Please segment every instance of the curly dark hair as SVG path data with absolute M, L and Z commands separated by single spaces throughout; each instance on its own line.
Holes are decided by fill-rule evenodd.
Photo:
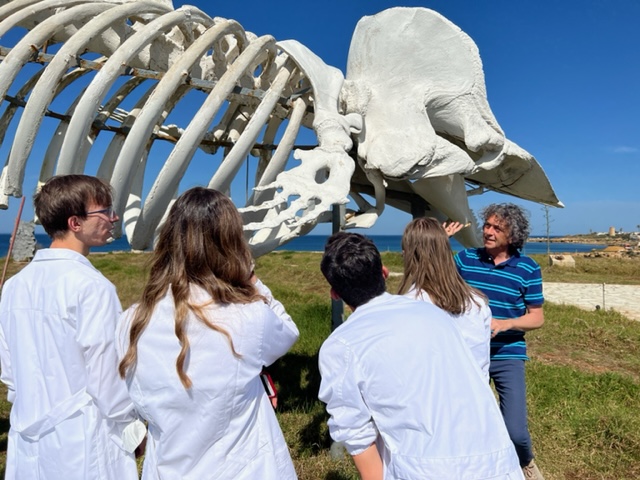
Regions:
M 509 229 L 509 239 L 510 247 L 517 250 L 521 250 L 530 233 L 530 223 L 528 217 L 528 212 L 524 209 L 512 203 L 504 203 L 500 204 L 490 204 L 481 211 L 481 218 L 486 222 L 490 217 L 495 216 Z

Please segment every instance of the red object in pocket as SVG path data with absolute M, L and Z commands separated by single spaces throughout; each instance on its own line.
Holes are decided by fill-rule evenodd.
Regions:
M 265 370 L 263 370 L 260 375 L 260 377 L 266 392 L 269 398 L 272 399 L 277 397 L 277 390 L 273 381 L 269 373 Z

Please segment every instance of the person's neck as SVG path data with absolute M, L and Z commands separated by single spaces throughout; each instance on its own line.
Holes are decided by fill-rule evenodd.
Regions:
M 89 253 L 89 248 L 87 245 L 80 241 L 73 235 L 70 233 L 66 233 L 68 234 L 61 238 L 54 238 L 51 243 L 50 248 L 55 249 L 62 248 L 74 251 L 83 255 L 83 256 L 87 256 Z
M 508 248 L 504 249 L 491 249 L 485 248 L 487 253 L 493 260 L 496 265 L 504 262 L 508 260 L 511 256 Z

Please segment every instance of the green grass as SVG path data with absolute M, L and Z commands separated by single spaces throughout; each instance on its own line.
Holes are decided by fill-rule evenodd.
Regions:
M 574 256 L 576 264 L 575 268 L 568 268 L 556 266 L 549 266 L 547 255 L 531 255 L 540 264 L 543 272 L 543 280 L 551 282 L 586 283 L 600 283 L 617 284 L 640 285 L 640 256 L 626 257 L 596 257 Z
M 545 327 L 527 334 L 531 360 L 527 368 L 529 419 L 538 464 L 548 480 L 606 479 L 619 480 L 640 478 L 640 322 L 634 322 L 613 311 L 584 311 L 574 307 L 549 304 L 545 306 Z M 283 303 L 300 328 L 301 338 L 291 351 L 274 365 L 271 372 L 280 390 L 278 416 L 301 480 L 348 480 L 358 478 L 349 458 L 331 459 L 328 451 L 330 444 L 324 407 L 316 398 L 320 379 L 317 367 L 318 348 L 330 332 L 330 312 L 329 289 L 319 270 L 320 254 L 308 252 L 278 252 L 257 259 L 256 272 Z M 543 276 L 546 281 L 601 283 L 640 283 L 640 259 L 576 258 L 576 269 L 567 270 L 547 266 L 545 254 L 533 257 L 543 266 Z M 90 256 L 91 261 L 116 284 L 124 307 L 134 302 L 144 283 L 149 254 L 108 254 Z M 0 460 L 4 462 L 10 405 L 4 399 L 0 404 Z M 401 254 L 385 252 L 382 259 L 392 272 L 402 272 Z M 389 278 L 388 291 L 396 291 L 400 276 Z M 10 264 L 9 273 L 14 273 L 21 265 Z

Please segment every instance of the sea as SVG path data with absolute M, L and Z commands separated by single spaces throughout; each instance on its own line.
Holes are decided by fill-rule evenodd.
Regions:
M 328 236 L 324 235 L 307 235 L 295 239 L 276 249 L 282 251 L 322 251 Z M 589 252 L 605 248 L 605 245 L 558 242 L 550 242 L 549 247 L 549 253 L 564 253 L 568 254 Z M 381 252 L 401 252 L 401 235 L 369 235 L 368 237 L 373 241 Z M 102 247 L 92 247 L 91 252 L 106 252 L 129 251 L 131 247 L 124 236 Z M 547 242 L 527 242 L 522 251 L 526 254 L 547 254 Z M 5 257 L 8 251 L 11 234 L 0 234 L 0 257 Z M 39 247 L 47 248 L 50 244 L 50 238 L 44 234 L 36 234 L 36 240 Z M 451 245 L 453 251 L 459 251 L 463 249 L 462 245 L 452 238 Z

